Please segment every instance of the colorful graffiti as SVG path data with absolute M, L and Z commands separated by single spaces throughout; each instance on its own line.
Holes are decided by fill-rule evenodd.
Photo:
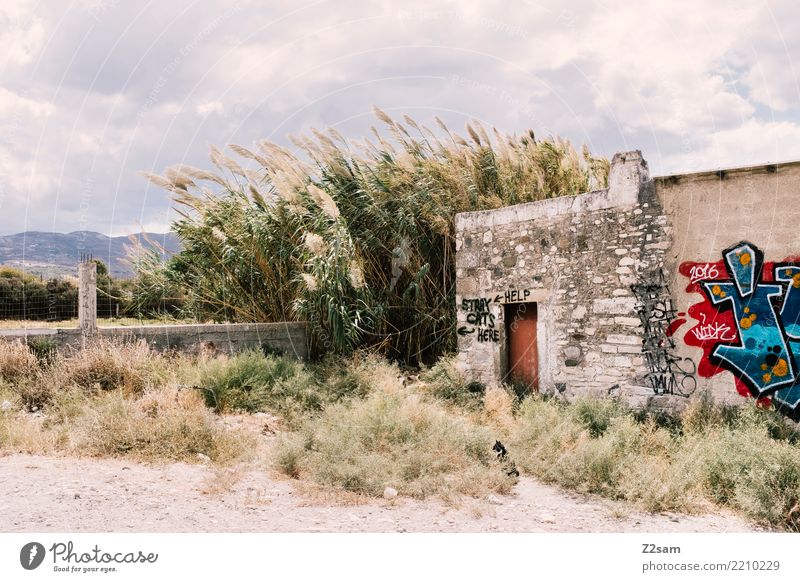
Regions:
M 642 349 L 649 371 L 646 378 L 656 394 L 668 394 L 690 396 L 696 388 L 695 363 L 689 358 L 680 358 L 675 354 L 674 331 L 684 323 L 685 319 L 676 318 L 676 311 L 673 306 L 671 295 L 663 270 L 659 269 L 642 277 L 638 283 L 630 287 L 637 299 L 637 311 L 643 327 L 643 338 Z
M 698 322 L 684 336 L 685 344 L 702 348 L 703 356 L 696 371 L 700 376 L 710 377 L 726 369 L 735 376 L 738 392 L 770 403 L 793 420 L 800 420 L 800 300 L 800 260 L 790 259 L 775 263 L 765 263 L 763 254 L 753 243 L 741 242 L 723 251 L 721 260 L 714 263 L 683 263 L 678 270 L 690 280 L 687 291 L 701 294 L 705 299 L 689 308 L 688 314 Z

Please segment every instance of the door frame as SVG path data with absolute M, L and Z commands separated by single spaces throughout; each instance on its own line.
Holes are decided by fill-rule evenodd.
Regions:
M 539 303 L 535 301 L 529 301 L 524 301 L 503 303 L 503 311 L 505 339 L 505 343 L 503 353 L 503 381 L 509 381 L 511 373 L 511 338 L 512 334 L 511 325 L 514 323 L 510 319 L 512 311 L 515 315 L 521 306 L 531 306 L 535 315 L 535 326 L 536 326 L 533 349 L 535 350 L 535 354 L 534 359 L 536 368 L 535 373 L 535 381 L 534 385 L 529 387 L 531 393 L 541 393 L 541 373 L 539 333 L 540 329 L 539 321 L 540 313 Z
M 509 372 L 509 341 L 507 325 L 505 321 L 506 315 L 506 306 L 521 303 L 535 303 L 537 307 L 537 351 L 539 372 L 538 377 L 538 387 L 540 393 L 548 393 L 552 391 L 554 385 L 552 376 L 554 363 L 553 352 L 550 348 L 551 338 L 551 332 L 550 325 L 553 320 L 553 296 L 549 290 L 540 288 L 531 290 L 525 300 L 513 301 L 500 301 L 499 317 L 504 321 L 501 330 L 501 338 L 498 348 L 499 353 L 495 362 L 499 375 L 498 381 L 502 382 L 507 379 Z

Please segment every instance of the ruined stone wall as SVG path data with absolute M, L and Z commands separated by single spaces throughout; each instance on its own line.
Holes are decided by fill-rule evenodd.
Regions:
M 502 381 L 507 371 L 504 304 L 522 301 L 537 303 L 540 390 L 572 396 L 587 392 L 619 394 L 638 404 L 653 400 L 664 403 L 708 389 L 717 401 L 736 404 L 748 395 L 763 398 L 793 418 L 800 416 L 800 273 L 800 239 L 795 235 L 800 216 L 796 195 L 800 187 L 800 164 L 792 163 L 649 179 L 646 164 L 637 151 L 614 156 L 608 190 L 482 212 L 457 215 L 457 299 L 459 338 L 459 365 L 471 376 L 487 384 Z
M 540 382 L 540 390 L 562 392 L 569 396 L 587 391 L 606 393 L 612 389 L 627 393 L 640 392 L 648 371 L 642 352 L 641 323 L 632 286 L 637 283 L 638 272 L 649 272 L 662 265 L 671 231 L 641 157 L 637 152 L 619 155 L 614 159 L 609 189 L 574 197 L 554 199 L 492 211 L 462 214 L 457 217 L 457 294 L 460 364 L 470 375 L 487 384 L 501 380 L 507 371 L 505 326 L 503 304 L 521 301 L 537 303 Z

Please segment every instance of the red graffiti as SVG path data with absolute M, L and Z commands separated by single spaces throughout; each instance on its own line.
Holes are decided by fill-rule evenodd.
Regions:
M 707 300 L 700 286 L 700 281 L 719 280 L 725 280 L 727 276 L 723 260 L 711 263 L 686 262 L 680 265 L 679 272 L 691 280 L 686 288 L 686 293 L 699 293 L 704 300 L 691 306 L 688 310 L 688 316 L 696 321 L 695 325 L 688 330 L 684 336 L 684 341 L 687 345 L 701 348 L 704 351 L 696 372 L 702 377 L 711 377 L 725 370 L 711 363 L 709 357 L 715 346 L 719 343 L 736 343 L 737 339 L 736 326 L 732 312 L 720 312 Z M 705 278 L 712 274 L 717 276 Z
M 688 316 L 695 320 L 695 324 L 683 335 L 686 345 L 702 348 L 703 354 L 697 368 L 697 373 L 703 377 L 711 377 L 726 370 L 711 363 L 709 357 L 715 346 L 721 343 L 738 344 L 737 326 L 732 311 L 719 312 L 706 297 L 699 282 L 720 281 L 727 281 L 728 277 L 724 262 L 722 260 L 715 262 L 685 262 L 680 265 L 679 272 L 690 280 L 686 288 L 686 293 L 698 293 L 703 299 L 688 309 Z M 764 262 L 760 280 L 765 283 L 773 280 L 773 262 Z M 739 378 L 735 378 L 736 390 L 741 396 L 750 397 L 750 390 Z M 758 399 L 757 405 L 767 408 L 771 407 L 772 403 L 769 397 Z M 799 257 L 790 257 L 781 262 L 796 262 Z
M 670 338 L 682 325 L 686 323 L 686 319 L 679 316 L 686 315 L 682 313 L 677 314 L 679 317 L 671 322 L 665 331 L 665 335 Z

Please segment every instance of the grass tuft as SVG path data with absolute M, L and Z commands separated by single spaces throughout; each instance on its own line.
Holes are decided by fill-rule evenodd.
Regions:
M 385 487 L 393 487 L 402 495 L 419 498 L 460 494 L 479 496 L 491 491 L 508 492 L 513 483 L 501 470 L 491 453 L 492 435 L 486 428 L 474 425 L 465 418 L 396 386 L 394 390 L 377 390 L 364 399 L 336 404 L 327 408 L 322 414 L 303 424 L 299 433 L 283 440 L 276 452 L 276 466 L 288 476 L 307 479 L 324 486 L 374 497 L 381 496 Z

